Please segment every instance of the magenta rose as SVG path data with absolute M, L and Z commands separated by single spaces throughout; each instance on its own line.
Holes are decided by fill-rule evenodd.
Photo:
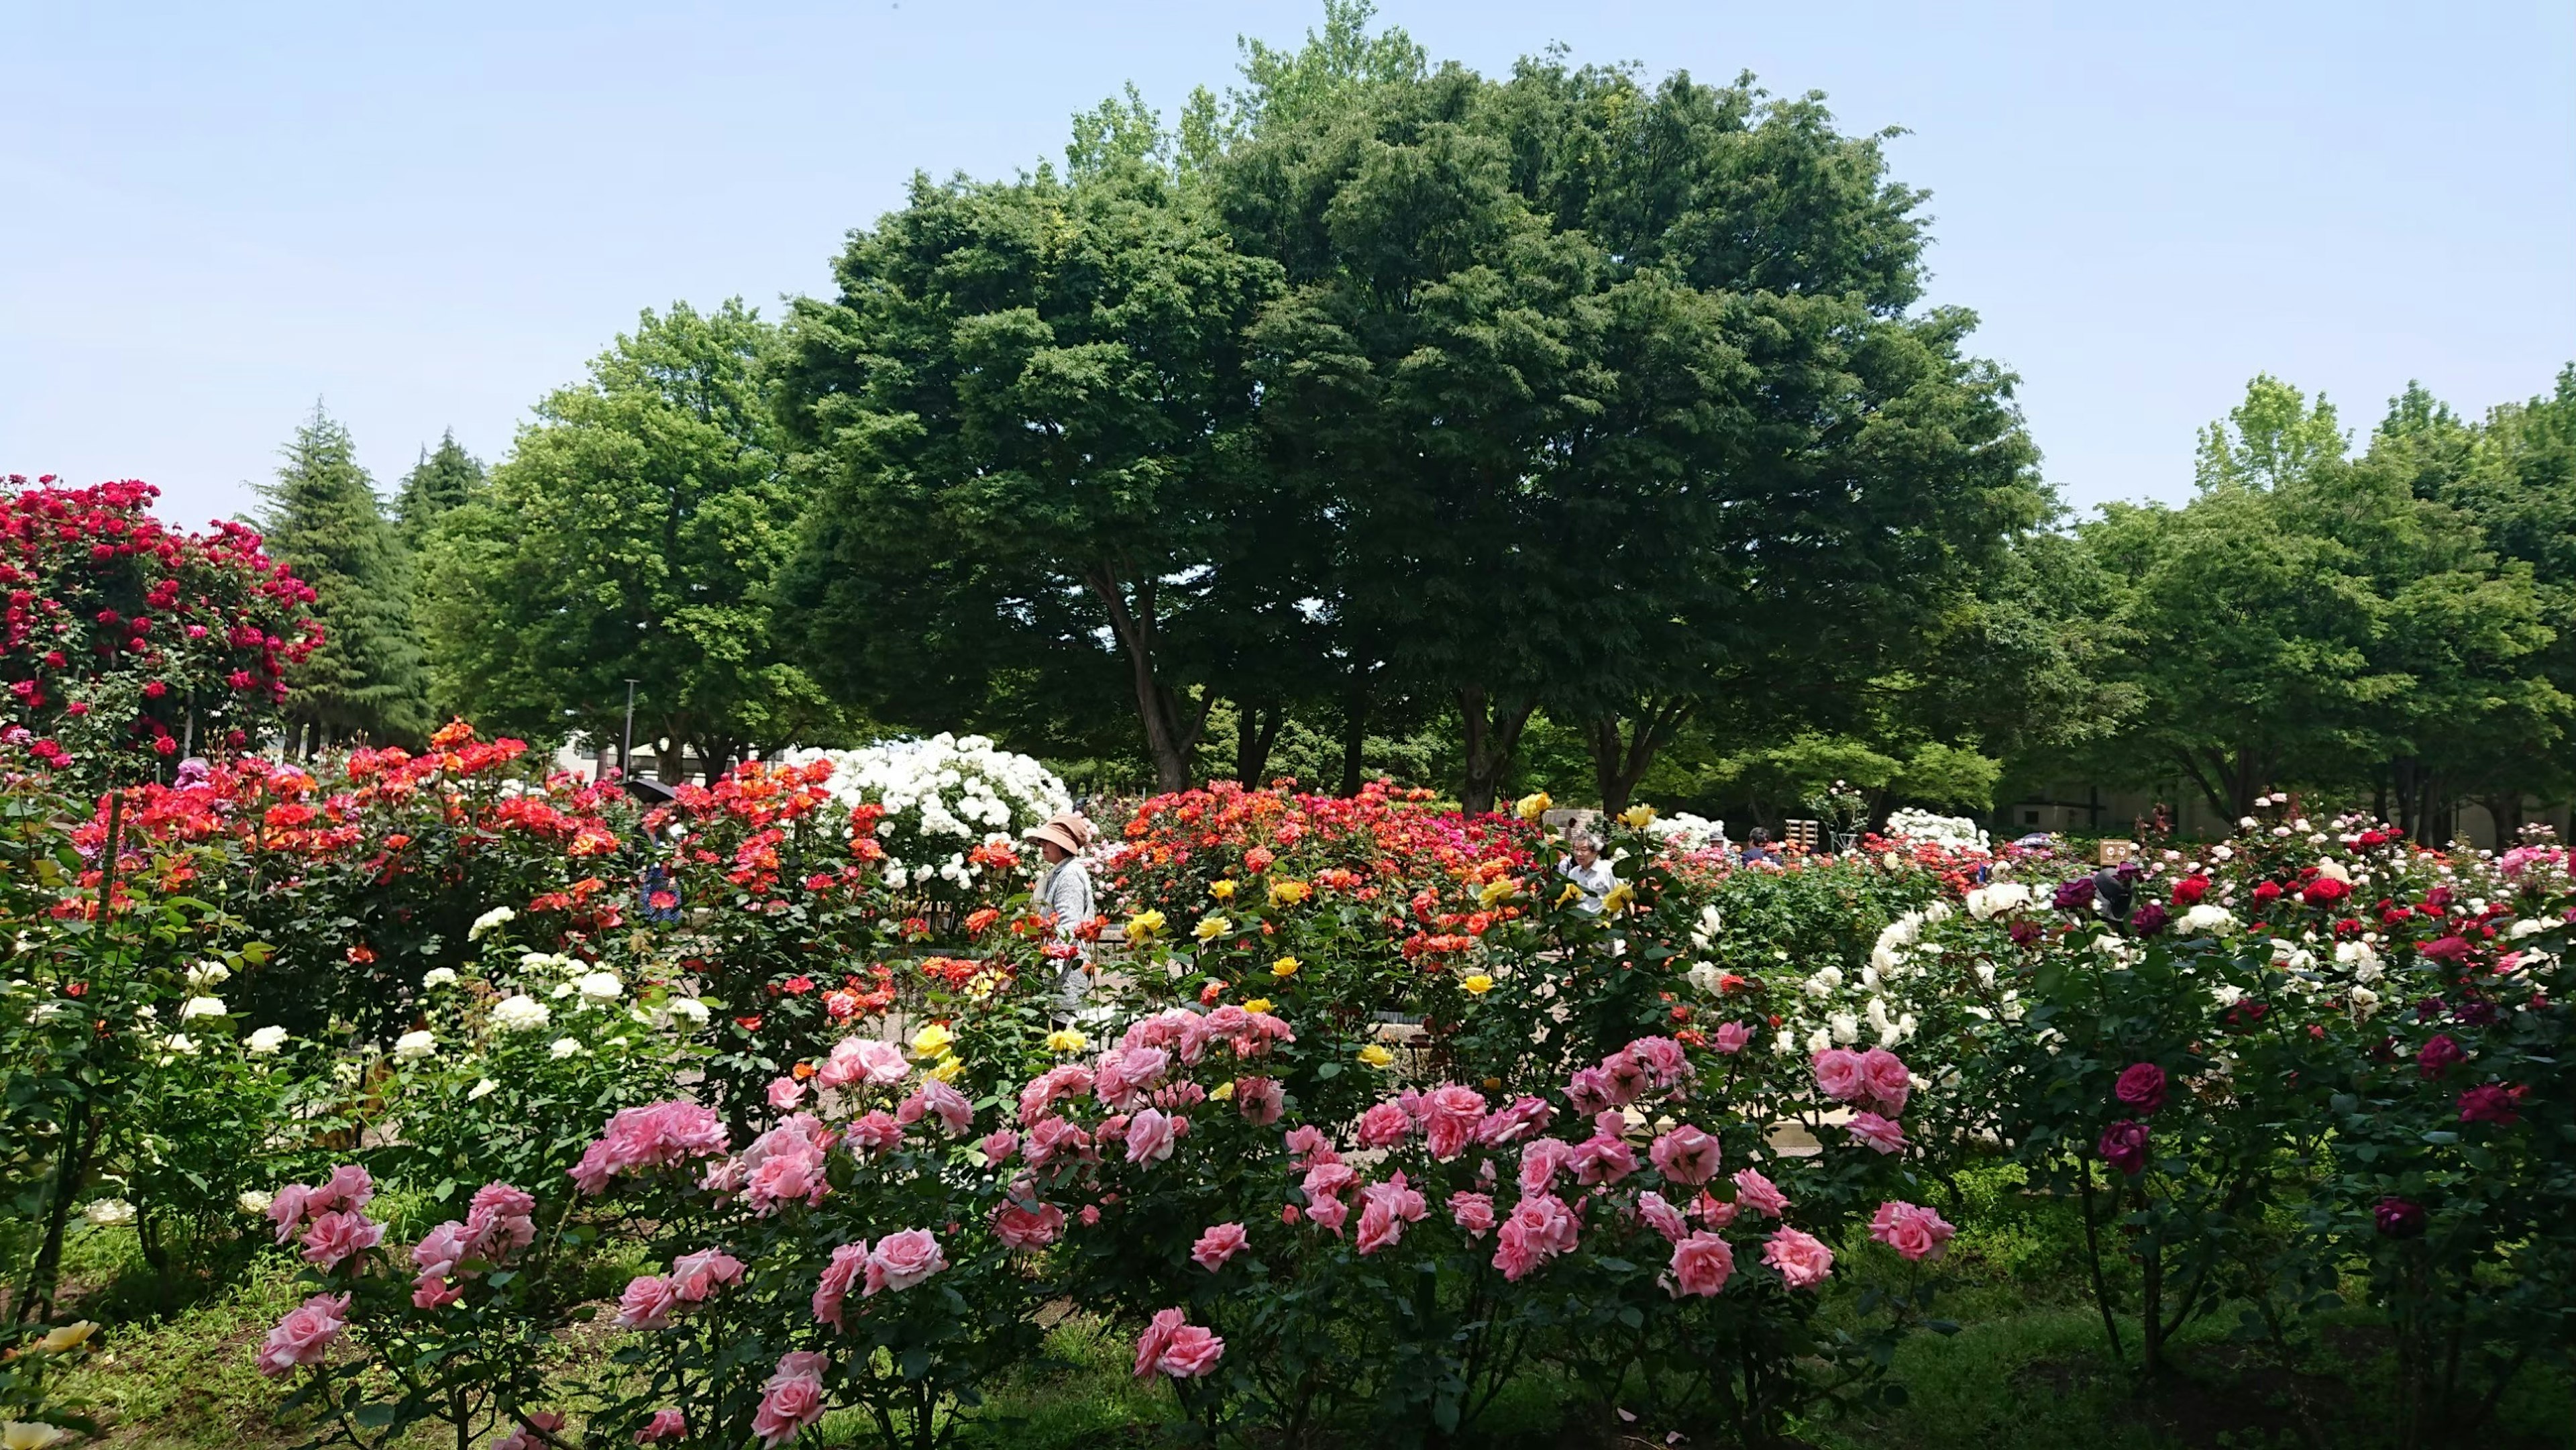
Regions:
M 2420 1236 L 2425 1230 L 2427 1218 L 2426 1210 L 2420 1205 L 2395 1196 L 2388 1196 L 2379 1201 L 2374 1210 L 2374 1219 L 2378 1232 L 2388 1237 L 2404 1239 Z
M 2151 1115 L 2164 1104 L 2167 1090 L 2167 1076 L 2161 1067 L 2149 1062 L 2138 1062 L 2125 1069 L 2117 1080 L 2115 1094 L 2117 1100 L 2144 1115 Z
M 2124 1119 L 2111 1124 L 2104 1129 L 2097 1144 L 2098 1151 L 2103 1159 L 2125 1175 L 2134 1176 L 2142 1172 L 2147 1160 L 2148 1130 L 2145 1123 Z
M 2461 1094 L 2458 1101 L 2459 1121 L 2510 1125 L 2519 1121 L 2517 1109 L 2519 1091 L 2488 1083 L 2472 1088 Z
M 2419 1076 L 2428 1079 L 2439 1077 L 2452 1066 L 2465 1059 L 2465 1053 L 2458 1043 L 2446 1034 L 2436 1034 L 2425 1043 L 2417 1054 Z

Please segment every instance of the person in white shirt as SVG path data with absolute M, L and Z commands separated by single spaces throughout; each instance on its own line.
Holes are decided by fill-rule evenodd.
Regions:
M 1083 853 L 1094 835 L 1090 823 L 1077 814 L 1058 815 L 1025 833 L 1038 847 L 1047 866 L 1034 891 L 1036 907 L 1054 918 L 1057 939 L 1074 945 L 1077 954 L 1067 960 L 1055 986 L 1059 1010 L 1068 1020 L 1081 1010 L 1090 983 L 1089 942 L 1077 933 L 1098 916 L 1093 887 Z
M 1601 858 L 1597 839 L 1585 831 L 1577 829 L 1567 833 L 1568 854 L 1559 859 L 1556 872 L 1583 892 L 1576 909 L 1596 915 L 1603 910 L 1605 896 L 1617 883 L 1609 862 Z

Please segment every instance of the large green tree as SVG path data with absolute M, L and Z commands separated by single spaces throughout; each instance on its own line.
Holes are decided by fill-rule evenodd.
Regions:
M 1080 695 L 1102 677 L 1122 680 L 1160 785 L 1179 788 L 1215 698 L 1220 635 L 1240 644 L 1253 603 L 1220 589 L 1219 565 L 1244 549 L 1266 500 L 1238 455 L 1254 397 L 1241 334 L 1275 284 L 1275 268 L 1235 252 L 1191 186 L 1120 137 L 1114 113 L 1074 151 L 1072 168 L 999 184 L 915 182 L 907 206 L 857 235 L 836 263 L 839 297 L 798 303 L 785 385 L 786 415 L 815 494 L 802 551 L 782 582 L 780 601 L 805 659 L 838 691 L 898 723 L 926 725 L 981 714 L 1000 675 Z
M 768 391 L 780 334 L 736 300 L 705 313 L 679 302 L 660 315 L 649 311 L 591 365 L 589 379 L 548 396 L 485 486 L 439 518 L 429 550 L 426 591 L 442 688 L 480 721 L 550 739 L 577 729 L 600 741 L 618 741 L 631 679 L 639 740 L 653 742 L 663 778 L 679 778 L 684 747 L 715 773 L 752 751 L 835 740 L 848 723 L 773 642 L 766 596 L 790 542 L 800 498 L 788 479 Z
M 384 512 L 369 473 L 356 462 L 351 434 L 319 406 L 295 434 L 272 481 L 256 487 L 262 506 L 258 518 L 269 554 L 285 561 L 317 592 L 312 611 L 325 631 L 320 646 L 287 673 L 290 696 L 284 712 L 291 746 L 311 751 L 345 741 L 418 742 L 429 730 L 425 654 L 413 618 L 409 552 Z

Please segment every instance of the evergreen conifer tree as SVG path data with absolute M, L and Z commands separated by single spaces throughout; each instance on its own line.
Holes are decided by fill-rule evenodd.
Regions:
M 415 551 L 421 548 L 435 519 L 464 501 L 485 482 L 484 466 L 456 442 L 451 428 L 435 449 L 424 449 L 415 468 L 404 477 L 395 505 L 396 526 L 406 546 Z
M 272 556 L 286 560 L 317 592 L 313 611 L 326 630 L 322 646 L 287 675 L 290 694 L 285 711 L 290 749 L 308 751 L 360 737 L 377 743 L 418 742 L 429 729 L 425 654 L 413 621 L 409 553 L 374 490 L 371 476 L 355 461 L 352 436 L 317 405 L 311 418 L 297 430 L 274 481 L 257 488 L 264 505 L 259 521 Z

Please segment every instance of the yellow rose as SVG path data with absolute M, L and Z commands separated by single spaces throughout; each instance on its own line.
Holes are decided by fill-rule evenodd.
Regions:
M 1381 1044 L 1371 1043 L 1359 1050 L 1357 1057 L 1362 1063 L 1372 1067 L 1383 1068 L 1393 1064 L 1394 1056 L 1390 1050 Z
M 1087 1047 L 1088 1040 L 1084 1033 L 1070 1029 L 1059 1029 L 1049 1033 L 1043 1043 L 1051 1051 L 1059 1053 L 1079 1053 Z
M 1213 1101 L 1230 1101 L 1234 1094 L 1234 1083 L 1230 1080 L 1209 1091 L 1208 1098 Z
M 1303 965 L 1298 958 L 1292 955 L 1282 957 L 1274 961 L 1270 969 L 1273 976 L 1283 980 L 1297 975 Z
M 1200 942 L 1211 942 L 1229 932 L 1233 925 L 1228 917 L 1220 915 L 1211 915 L 1202 919 L 1194 929 L 1194 935 Z
M 1490 991 L 1495 983 L 1492 977 L 1482 973 L 1476 973 L 1463 978 L 1460 984 L 1463 989 L 1472 995 L 1480 996 Z
M 1231 879 L 1219 879 L 1210 885 L 1209 892 L 1212 897 L 1221 902 L 1230 901 L 1236 890 L 1236 883 Z
M 68 1441 L 71 1437 L 70 1432 L 42 1422 L 0 1421 L 0 1450 L 44 1450 Z
M 1273 1005 L 1269 998 L 1257 997 L 1246 1001 L 1242 1005 L 1245 1011 L 1249 1013 L 1264 1013 L 1270 1011 Z
M 1491 909 L 1514 894 L 1518 884 L 1512 877 L 1499 877 L 1483 886 L 1477 895 L 1480 908 Z
M 952 1054 L 941 1056 L 938 1062 L 926 1071 L 926 1076 L 943 1081 L 952 1081 L 962 1072 L 963 1066 L 962 1060 Z
M 1554 905 L 1558 907 L 1563 907 L 1583 894 L 1580 886 L 1568 882 L 1555 900 Z
M 1622 882 L 1613 886 L 1603 897 L 1603 912 L 1605 916 L 1618 914 L 1634 903 L 1634 891 L 1628 883 Z
M 911 1051 L 918 1057 L 935 1057 L 945 1053 L 955 1040 L 950 1030 L 942 1025 L 932 1022 L 918 1030 L 910 1040 Z
M 1130 941 L 1147 940 L 1163 932 L 1168 924 L 1164 914 L 1158 910 L 1149 910 L 1130 916 L 1125 934 Z
M 83 1320 L 51 1330 L 36 1341 L 35 1348 L 46 1353 L 61 1353 L 83 1346 L 97 1331 L 99 1326 L 94 1322 Z
M 1520 819 L 1535 823 L 1554 805 L 1547 792 L 1541 791 L 1522 797 L 1516 802 L 1515 811 Z
M 1269 902 L 1274 907 L 1293 906 L 1301 904 L 1311 896 L 1312 889 L 1308 882 L 1296 880 L 1274 881 L 1269 888 Z
M 1617 818 L 1630 829 L 1643 830 L 1655 820 L 1657 813 L 1652 805 L 1640 803 L 1632 806 Z

